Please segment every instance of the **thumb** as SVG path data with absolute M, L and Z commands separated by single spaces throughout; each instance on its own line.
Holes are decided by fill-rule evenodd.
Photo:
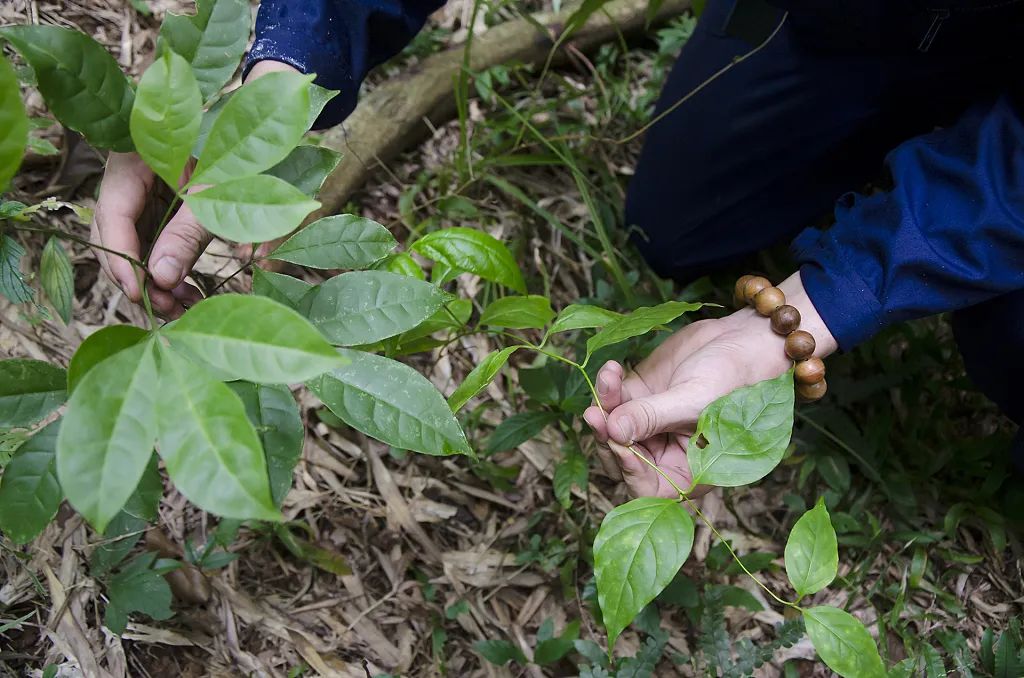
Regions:
M 610 413 L 608 419 L 608 433 L 611 439 L 622 445 L 628 445 L 645 440 L 655 435 L 668 432 L 681 432 L 694 426 L 701 410 L 695 407 L 695 400 L 691 397 L 684 396 L 680 389 L 676 388 L 665 392 L 634 399 L 624 403 Z
M 183 205 L 163 230 L 154 246 L 150 261 L 150 271 L 157 286 L 164 290 L 171 291 L 178 287 L 191 272 L 196 262 L 209 243 L 212 237 L 208 231 L 200 225 L 192 212 L 187 205 Z

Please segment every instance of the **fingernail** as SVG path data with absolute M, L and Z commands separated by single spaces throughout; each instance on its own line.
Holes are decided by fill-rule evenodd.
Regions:
M 610 385 L 607 378 L 603 375 L 598 375 L 598 391 L 601 393 L 607 393 L 610 389 Z
M 631 443 L 633 442 L 633 435 L 634 431 L 633 424 L 630 418 L 624 417 L 619 422 L 618 426 L 622 440 Z
M 177 284 L 183 276 L 183 268 L 180 262 L 175 258 L 170 255 L 159 260 L 155 265 L 153 269 L 153 274 L 156 279 L 164 285 Z

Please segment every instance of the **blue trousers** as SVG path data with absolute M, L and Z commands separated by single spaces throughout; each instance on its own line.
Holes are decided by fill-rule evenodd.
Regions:
M 856 15 L 847 23 L 813 10 L 793 10 L 786 16 L 759 0 L 710 0 L 668 79 L 655 113 L 660 114 L 696 89 L 700 89 L 649 130 L 627 198 L 626 224 L 634 228 L 636 246 L 658 274 L 685 282 L 725 266 L 739 264 L 759 250 L 788 239 L 829 212 L 836 200 L 880 177 L 884 156 L 901 142 L 955 120 L 970 104 L 1004 86 L 1007 44 L 1020 44 L 1000 32 L 1008 17 L 997 10 L 939 21 L 936 13 L 908 10 L 898 16 Z M 953 328 L 970 377 L 1011 419 L 1024 422 L 1024 289 L 953 314 Z M 709 83 L 705 80 L 759 45 L 763 46 Z M 1022 3 L 998 3 L 1019 15 Z M 760 19 L 760 28 L 736 17 Z

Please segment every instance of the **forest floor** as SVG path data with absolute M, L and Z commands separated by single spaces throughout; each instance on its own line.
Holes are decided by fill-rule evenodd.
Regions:
M 537 438 L 478 462 L 403 454 L 367 439 L 324 415 L 314 397 L 298 389 L 308 439 L 283 511 L 293 528 L 321 549 L 316 563 L 294 556 L 258 524 L 244 527 L 227 549 L 238 557 L 176 587 L 175 615 L 165 622 L 136 617 L 121 638 L 103 629 L 104 587 L 89 571 L 89 552 L 99 538 L 68 508 L 27 548 L 1 543 L 0 624 L 0 674 L 78 676 L 88 664 L 111 676 L 303 675 L 526 676 L 607 675 L 585 642 L 551 665 L 493 665 L 473 645 L 504 639 L 530 656 L 539 635 L 582 619 L 580 638 L 604 646 L 602 630 L 594 623 L 589 546 L 603 513 L 628 497 L 592 463 L 588 488 L 573 497 L 568 511 L 557 501 L 550 478 L 567 445 L 594 454 L 582 425 L 549 427 Z M 990 675 L 985 637 L 1005 631 L 1016 655 L 1024 593 L 1020 542 L 1008 517 L 1006 446 L 1013 429 L 967 381 L 945 320 L 935 319 L 890 329 L 864 346 L 830 362 L 830 398 L 800 412 L 790 456 L 769 478 L 753 487 L 710 493 L 702 507 L 758 576 L 782 587 L 784 540 L 797 515 L 825 495 L 840 537 L 840 578 L 820 601 L 846 607 L 878 632 L 887 663 L 916 657 L 915 675 Z M 557 308 L 583 299 L 617 309 L 682 297 L 727 304 L 736 271 L 726 271 L 679 291 L 654 277 L 630 248 L 620 223 L 623 198 L 641 140 L 618 143 L 646 123 L 666 70 L 693 27 L 686 17 L 629 42 L 612 43 L 538 78 L 538 70 L 510 64 L 493 68 L 470 84 L 465 112 L 374 175 L 346 209 L 386 224 L 399 239 L 443 225 L 479 227 L 514 244 L 530 285 L 553 297 Z M 784 616 L 724 555 L 711 533 L 700 527 L 693 553 L 674 587 L 617 646 L 617 655 L 643 658 L 656 676 L 729 675 L 750 647 L 770 642 Z M 65 364 L 84 337 L 112 322 L 143 324 L 144 316 L 102 275 L 91 251 L 75 246 L 75 317 L 68 326 L 45 311 L 0 303 L 0 357 L 31 357 Z M 160 18 L 167 11 L 193 11 L 186 0 L 5 0 L 0 6 L 0 24 L 42 22 L 76 27 L 101 41 L 134 76 L 151 61 Z M 53 127 L 34 134 L 55 144 L 57 155 L 32 155 L 14 195 L 26 202 L 52 196 L 90 206 L 102 168 L 102 158 Z M 216 522 L 169 488 L 145 543 L 181 558 L 213 535 Z M 473 1 L 452 0 L 402 56 L 378 70 L 368 88 L 433 52 L 465 42 Z M 447 394 L 483 355 L 496 348 L 492 338 L 468 338 L 412 362 Z M 524 408 L 528 399 L 514 371 L 488 390 L 492 399 L 463 418 L 472 443 L 481 449 L 496 424 Z M 777 651 L 755 676 L 826 676 L 807 639 Z M 526 11 L 552 8 L 540 3 L 491 2 L 478 17 L 477 33 Z M 544 165 L 472 167 L 482 158 L 545 153 L 556 137 L 564 154 Z M 198 271 L 221 276 L 236 263 L 231 248 L 215 241 Z M 594 222 L 605 225 L 629 289 L 613 281 Z M 777 279 L 792 269 L 783 249 L 763 254 L 759 266 Z M 45 218 L 86 237 L 89 225 L 60 210 Z M 23 242 L 37 258 L 45 241 Z M 594 190 L 581 194 L 580 173 Z M 316 283 L 316 273 L 291 271 Z M 247 290 L 246 275 L 230 284 Z M 479 282 L 460 282 L 472 294 Z

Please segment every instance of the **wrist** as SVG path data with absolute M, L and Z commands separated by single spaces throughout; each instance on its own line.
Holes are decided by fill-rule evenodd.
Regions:
M 253 64 L 246 75 L 245 82 L 248 82 L 269 73 L 286 71 L 296 73 L 301 72 L 296 68 L 289 64 L 271 59 L 264 59 Z

